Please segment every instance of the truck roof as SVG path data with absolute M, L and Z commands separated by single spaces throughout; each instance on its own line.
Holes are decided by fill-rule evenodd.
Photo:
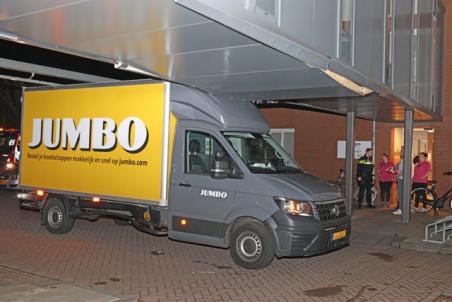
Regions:
M 197 89 L 177 84 L 171 84 L 170 96 L 172 104 L 171 109 L 178 119 L 183 120 L 191 120 L 195 119 L 199 120 L 203 120 L 217 125 L 221 130 L 230 131 L 268 132 L 269 128 L 263 116 L 254 104 L 247 101 L 237 100 L 230 98 L 216 96 L 210 93 L 204 92 Z

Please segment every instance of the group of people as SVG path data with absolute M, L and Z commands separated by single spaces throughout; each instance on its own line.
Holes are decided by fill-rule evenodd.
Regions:
M 397 180 L 398 198 L 397 209 L 392 213 L 399 215 L 401 214 L 400 203 L 402 196 L 403 168 L 403 146 L 401 152 L 401 159 L 396 166 L 385 152 L 381 156 L 381 160 L 378 165 L 378 173 L 380 188 L 380 203 L 381 207 L 389 207 L 391 195 L 392 184 Z M 358 207 L 361 208 L 363 199 L 365 194 L 368 208 L 376 208 L 372 203 L 372 193 L 374 166 L 372 158 L 374 149 L 368 148 L 363 156 L 358 160 L 356 177 L 359 188 L 358 201 Z M 428 178 L 432 172 L 431 165 L 427 160 L 429 154 L 422 152 L 413 159 L 414 171 L 412 182 L 412 189 L 421 188 L 426 188 L 428 183 Z M 418 194 L 415 198 L 415 206 L 418 207 L 420 201 L 425 205 L 426 197 Z

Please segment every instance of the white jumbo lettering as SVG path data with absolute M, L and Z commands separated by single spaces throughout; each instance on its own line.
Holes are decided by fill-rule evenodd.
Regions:
M 227 198 L 228 195 L 227 192 L 216 191 L 210 190 L 202 189 L 200 195 L 203 196 L 207 197 L 220 198 L 224 199 Z
M 116 124 L 112 118 L 81 118 L 77 126 L 75 126 L 75 122 L 73 118 L 54 119 L 33 119 L 33 125 L 32 140 L 27 144 L 31 148 L 36 148 L 40 146 L 42 142 L 49 149 L 57 149 L 61 145 L 65 150 L 68 146 L 74 150 L 78 145 L 81 150 L 90 150 L 91 147 L 94 151 L 106 151 L 113 150 L 118 142 L 125 151 L 133 153 L 141 151 L 146 146 L 148 139 L 148 132 L 146 126 L 142 120 L 136 117 L 128 117 L 119 124 L 116 139 Z M 134 138 L 132 143 L 130 140 L 130 136 L 132 132 L 132 126 L 134 126 Z

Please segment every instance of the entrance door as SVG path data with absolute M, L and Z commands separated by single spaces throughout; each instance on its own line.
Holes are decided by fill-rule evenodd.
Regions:
M 184 146 L 182 152 L 175 151 L 174 156 L 183 157 L 172 161 L 179 163 L 177 168 L 172 169 L 170 197 L 170 207 L 169 236 L 175 239 L 221 246 L 226 228 L 225 217 L 231 211 L 235 197 L 235 190 L 240 184 L 241 180 L 230 176 L 222 179 L 216 179 L 211 176 L 211 170 L 214 166 L 215 156 L 222 156 L 228 162 L 231 168 L 235 165 L 217 137 L 208 131 L 192 130 L 186 128 L 182 134 L 179 130 L 179 140 L 183 134 Z
M 422 151 L 428 154 L 428 159 L 430 163 L 433 163 L 433 157 L 432 159 L 433 151 L 433 145 L 434 129 L 430 128 L 413 128 L 413 138 L 412 153 L 411 160 Z M 401 146 L 403 146 L 404 132 L 404 128 L 393 128 L 393 157 L 395 162 L 399 162 L 400 158 Z

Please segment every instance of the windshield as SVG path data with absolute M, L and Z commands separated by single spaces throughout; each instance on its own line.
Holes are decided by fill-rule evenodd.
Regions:
M 252 173 L 274 174 L 283 173 L 301 173 L 302 171 L 300 167 L 290 156 L 271 136 L 267 134 L 236 132 L 224 132 L 223 134 Z
M 14 149 L 16 141 L 17 137 L 17 133 L 1 132 L 0 133 L 0 152 L 4 153 Z

